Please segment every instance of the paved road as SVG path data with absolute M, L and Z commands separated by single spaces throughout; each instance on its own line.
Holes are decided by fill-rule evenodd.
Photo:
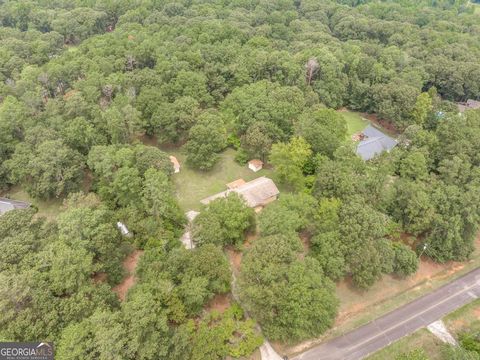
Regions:
M 438 289 L 363 326 L 344 335 L 322 344 L 299 355 L 293 360 L 357 360 L 362 359 L 368 355 L 417 330 L 430 324 L 456 309 L 480 297 L 480 268 L 477 269 L 450 283 Z

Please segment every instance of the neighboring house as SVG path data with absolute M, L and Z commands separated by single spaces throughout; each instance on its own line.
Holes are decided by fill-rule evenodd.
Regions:
M 171 162 L 172 162 L 174 170 L 174 173 L 179 173 L 180 171 L 180 164 L 178 160 L 175 156 L 169 156 Z
M 185 232 L 180 239 L 186 249 L 193 249 L 195 246 L 191 236 L 191 228 L 193 221 L 199 214 L 199 212 L 191 210 L 186 213 L 185 214 L 189 222 L 188 223 L 185 229 Z
M 257 172 L 263 168 L 263 163 L 261 160 L 257 159 L 253 159 L 248 162 L 248 166 L 252 171 Z
M 25 209 L 30 207 L 31 205 L 30 204 L 26 202 L 18 201 L 0 197 L 0 216 L 9 211 L 17 209 Z
M 277 199 L 279 191 L 274 182 L 270 179 L 266 177 L 260 177 L 256 179 L 245 183 L 237 187 L 222 192 L 201 200 L 202 204 L 206 205 L 215 199 L 227 197 L 230 193 L 234 192 L 240 195 L 245 201 L 249 207 L 253 208 L 257 211 L 261 210 L 267 204 Z
M 382 132 L 371 125 L 368 125 L 363 131 L 360 138 L 361 139 L 358 144 L 356 153 L 364 160 L 369 160 L 382 153 L 386 151 L 390 151 L 397 145 L 397 141 Z
M 468 102 L 457 103 L 458 108 L 460 113 L 462 113 L 468 110 L 475 110 L 480 109 L 480 101 L 470 99 L 466 101 Z

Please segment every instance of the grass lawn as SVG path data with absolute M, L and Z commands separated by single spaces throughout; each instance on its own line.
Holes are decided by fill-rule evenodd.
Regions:
M 448 315 L 443 319 L 448 329 L 452 332 L 454 336 L 460 333 L 464 330 L 467 329 L 475 331 L 480 331 L 480 299 L 478 299 Z
M 349 139 L 352 135 L 361 131 L 369 124 L 369 121 L 361 116 L 359 113 L 346 110 L 344 111 L 340 111 L 340 112 L 344 117 L 347 123 L 347 133 Z
M 63 203 L 63 199 L 53 199 L 44 201 L 31 198 L 28 193 L 19 186 L 15 186 L 8 191 L 3 194 L 3 195 L 15 200 L 25 201 L 30 203 L 34 206 L 38 208 L 38 216 L 44 217 L 49 220 L 55 219 L 57 215 L 61 212 L 61 208 Z
M 480 4 L 473 3 L 475 4 L 473 4 L 474 8 L 474 12 L 475 14 L 480 15 Z
M 165 150 L 168 154 L 176 156 L 181 165 L 181 169 L 179 173 L 173 175 L 173 179 L 176 186 L 176 190 L 179 203 L 183 210 L 197 210 L 201 207 L 200 200 L 219 192 L 226 190 L 226 184 L 240 178 L 249 181 L 264 175 L 272 177 L 273 170 L 263 169 L 256 173 L 248 169 L 247 165 L 241 166 L 234 160 L 235 154 L 235 150 L 229 149 L 222 153 L 219 160 L 212 170 L 208 171 L 199 171 L 191 168 L 185 163 L 186 157 L 179 148 L 173 150 Z
M 406 352 L 419 348 L 423 348 L 426 354 L 430 360 L 444 360 L 440 353 L 443 346 L 443 343 L 426 329 L 420 329 L 415 333 L 403 338 L 389 346 L 368 357 L 367 360 L 382 360 L 386 359 L 393 360 L 398 356 Z

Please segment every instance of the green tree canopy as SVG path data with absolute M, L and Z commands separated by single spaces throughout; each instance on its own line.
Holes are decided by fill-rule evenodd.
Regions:
M 254 213 L 253 209 L 249 208 L 241 197 L 235 193 L 231 193 L 225 198 L 220 198 L 213 201 L 208 204 L 195 219 L 193 223 L 192 236 L 196 244 L 201 245 L 210 243 L 221 246 L 229 245 L 240 246 L 244 239 L 245 234 L 254 224 Z
M 338 302 L 334 294 L 334 284 L 324 276 L 321 268 L 317 261 L 311 258 L 299 260 L 298 253 L 301 248 L 299 239 L 291 235 L 276 235 L 258 239 L 247 253 L 243 261 L 239 282 L 241 298 L 247 308 L 260 323 L 264 332 L 270 339 L 289 340 L 298 340 L 320 335 L 331 326 L 337 310 Z

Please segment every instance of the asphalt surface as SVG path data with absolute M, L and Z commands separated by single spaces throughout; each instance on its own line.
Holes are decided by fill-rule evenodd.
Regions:
M 362 359 L 376 351 L 381 349 L 401 338 L 412 333 L 421 328 L 425 327 L 449 313 L 463 306 L 480 297 L 480 267 L 458 279 L 383 316 L 359 328 L 309 350 L 297 356 L 293 360 L 355 360 Z

